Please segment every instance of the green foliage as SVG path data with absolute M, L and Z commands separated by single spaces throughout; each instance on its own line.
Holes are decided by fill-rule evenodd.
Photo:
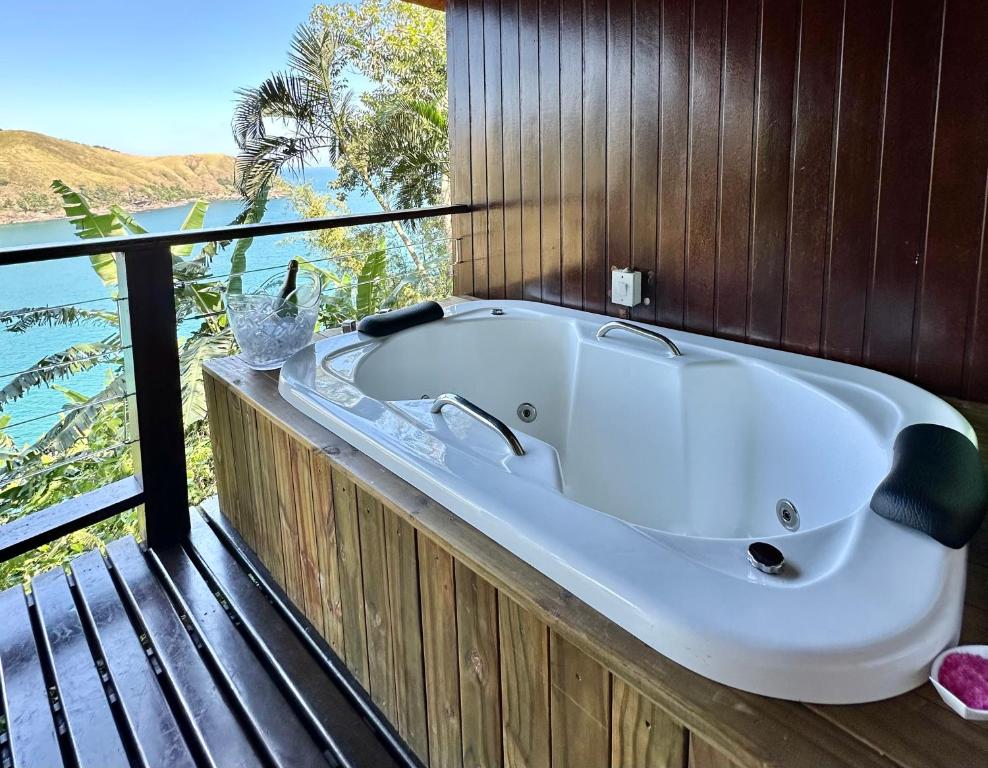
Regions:
M 31 370 L 15 377 L 0 392 L 0 524 L 122 478 L 133 471 L 125 413 L 126 381 L 116 313 L 71 307 L 29 308 L 5 311 L 0 317 L 0 331 L 17 334 L 41 325 L 103 324 L 115 332 L 102 342 L 76 345 L 39 361 Z M 186 435 L 190 497 L 195 504 L 214 492 L 201 365 L 208 358 L 233 354 L 236 348 L 223 311 L 222 280 L 209 278 L 209 266 L 218 249 L 231 243 L 209 243 L 196 251 L 191 245 L 172 248 L 178 322 L 191 333 L 180 342 L 183 412 Z M 0 565 L 0 589 L 55 565 L 75 553 L 136 530 L 137 516 L 131 511 Z M 67 400 L 58 422 L 32 444 L 18 448 L 4 431 L 10 420 L 1 413 L 4 405 L 44 386 L 60 390 Z M 56 180 L 51 187 L 61 196 L 66 214 L 82 239 L 145 233 L 144 229 L 127 211 L 112 205 L 106 213 L 94 213 L 85 195 Z M 108 368 L 104 389 L 90 398 L 62 386 L 57 382 L 102 364 Z M 117 291 L 116 259 L 109 255 L 91 258 L 91 264 L 109 291 Z M 183 222 L 182 230 L 202 228 L 208 206 L 205 200 L 196 202 Z M 266 193 L 235 222 L 258 221 L 263 215 Z M 242 272 L 246 267 L 246 253 L 251 241 L 243 240 L 232 244 Z
M 319 254 L 313 261 L 299 260 L 305 267 L 319 272 L 323 279 L 324 298 L 319 321 L 322 327 L 337 327 L 346 321 L 358 319 L 383 310 L 398 308 L 429 298 L 437 299 L 449 296 L 452 288 L 448 247 L 443 222 L 427 222 L 419 231 L 427 239 L 414 243 L 422 259 L 423 270 L 409 269 L 403 244 L 395 243 L 384 227 L 361 227 L 353 231 L 346 229 L 334 229 L 308 233 L 303 236 L 308 243 L 310 253 Z M 295 189 L 292 199 L 298 213 L 306 219 L 347 213 L 345 206 L 333 197 L 316 193 L 309 184 Z
M 355 190 L 370 195 L 386 210 L 437 204 L 448 199 L 448 152 L 444 14 L 394 0 L 364 0 L 359 4 L 317 5 L 308 22 L 299 27 L 291 43 L 286 70 L 270 76 L 256 88 L 242 90 L 232 123 L 240 151 L 237 161 L 239 188 L 248 200 L 285 167 L 297 171 L 309 163 L 329 160 L 340 172 L 333 186 L 339 200 Z M 424 274 L 428 267 L 406 231 L 420 225 L 394 223 L 393 228 L 415 269 Z M 376 84 L 372 89 L 356 94 L 349 85 L 353 71 Z
M 117 353 L 116 347 L 103 343 L 87 343 L 73 346 L 61 352 L 46 356 L 40 360 L 30 369 L 16 376 L 0 390 L 0 412 L 9 403 L 23 397 L 31 390 L 41 385 L 52 386 L 56 380 L 75 375 L 108 362 L 108 356 Z

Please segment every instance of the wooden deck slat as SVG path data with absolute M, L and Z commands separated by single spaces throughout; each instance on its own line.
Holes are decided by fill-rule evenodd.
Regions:
M 0 660 L 5 710 L 12 754 L 18 768 L 46 768 L 61 765 L 61 753 L 43 674 L 23 588 L 17 586 L 0 593 L 0 616 L 4 617 L 0 625 Z
M 191 620 L 227 684 L 243 703 L 256 732 L 261 735 L 273 761 L 278 765 L 290 766 L 305 765 L 321 765 L 327 763 L 320 748 L 299 721 L 295 713 L 218 602 L 209 587 L 185 552 L 177 547 L 152 553 L 171 581 Z
M 370 727 L 357 713 L 347 698 L 330 680 L 288 625 L 280 617 L 274 607 L 252 583 L 244 579 L 241 567 L 198 514 L 193 516 L 193 525 L 190 541 L 193 550 L 207 567 L 211 578 L 222 591 L 267 663 L 286 686 L 290 686 L 308 712 L 315 726 L 321 730 L 326 741 L 334 743 L 341 755 L 355 766 L 387 766 L 396 764 L 377 739 Z
M 95 549 L 74 560 L 70 567 L 83 600 L 86 617 L 93 628 L 97 648 L 104 661 L 120 703 L 120 708 L 134 738 L 135 746 L 145 763 L 150 766 L 195 766 L 194 761 L 176 720 L 160 687 L 132 624 L 121 601 L 101 553 Z
M 187 715 L 202 750 L 215 766 L 234 768 L 261 764 L 261 759 L 250 742 L 247 734 L 228 704 L 199 654 L 193 641 L 171 604 L 166 592 L 155 576 L 133 538 L 129 537 L 110 543 L 107 548 L 111 562 L 120 578 L 122 590 L 147 631 L 159 662 L 176 690 L 176 694 Z
M 109 703 L 64 571 L 56 569 L 36 577 L 31 585 L 44 637 L 52 662 L 55 683 L 59 691 L 62 709 L 67 723 L 67 733 L 79 767 L 110 768 L 129 765 L 124 745 L 118 733 Z

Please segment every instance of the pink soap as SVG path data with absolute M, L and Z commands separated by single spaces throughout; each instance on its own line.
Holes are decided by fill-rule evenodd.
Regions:
M 977 709 L 988 709 L 988 659 L 973 654 L 962 652 L 954 652 L 945 657 L 938 673 L 938 681 L 969 707 Z

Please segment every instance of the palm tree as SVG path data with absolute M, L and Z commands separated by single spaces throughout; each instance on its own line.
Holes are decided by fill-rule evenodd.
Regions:
M 286 71 L 273 74 L 255 88 L 241 90 L 232 125 L 240 151 L 237 160 L 238 187 L 248 201 L 285 169 L 300 172 L 306 165 L 324 157 L 338 169 L 343 182 L 371 194 L 383 210 L 438 204 L 447 198 L 449 173 L 446 95 L 428 99 L 406 89 L 382 88 L 357 96 L 348 83 L 347 70 L 360 55 L 362 43 L 354 36 L 335 26 L 302 24 L 293 37 Z M 404 226 L 398 221 L 392 224 L 419 273 L 426 268 Z

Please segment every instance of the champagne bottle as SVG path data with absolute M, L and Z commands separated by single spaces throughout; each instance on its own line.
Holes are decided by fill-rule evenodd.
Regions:
M 299 268 L 299 262 L 294 258 L 289 261 L 286 277 L 278 295 L 278 316 L 285 317 L 293 316 L 297 314 L 297 296 L 295 293 L 297 285 L 297 276 Z

